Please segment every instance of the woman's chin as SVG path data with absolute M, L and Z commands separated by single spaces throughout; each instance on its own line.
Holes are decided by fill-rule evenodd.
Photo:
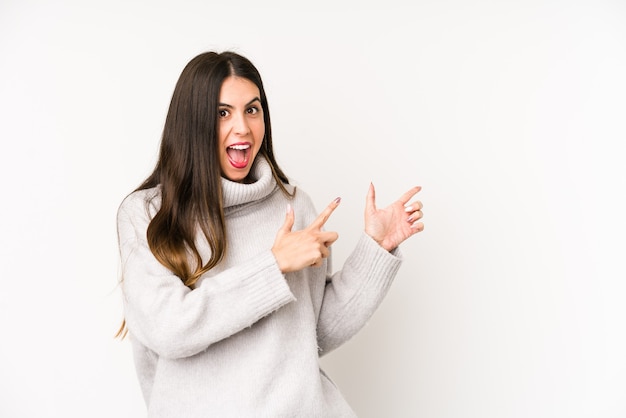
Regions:
M 250 169 L 247 170 L 222 170 L 222 177 L 228 180 L 233 182 L 244 183 L 250 183 Z

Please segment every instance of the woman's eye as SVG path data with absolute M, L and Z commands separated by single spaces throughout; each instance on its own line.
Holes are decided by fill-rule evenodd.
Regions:
M 221 109 L 219 111 L 219 116 L 220 118 L 224 118 L 228 116 L 229 112 L 227 111 L 229 110 Z
M 253 115 L 258 113 L 259 111 L 260 110 L 256 107 L 252 107 L 248 108 L 248 113 Z

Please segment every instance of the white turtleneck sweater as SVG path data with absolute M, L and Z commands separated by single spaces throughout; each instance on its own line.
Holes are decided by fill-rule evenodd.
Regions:
M 124 312 L 132 345 L 137 374 L 150 417 L 192 418 L 197 417 L 324 417 L 355 417 L 354 413 L 336 387 L 320 368 L 318 358 L 350 339 L 365 323 L 381 302 L 401 263 L 396 250 L 389 254 L 364 233 L 340 271 L 332 273 L 328 258 L 322 267 L 311 267 L 294 273 L 282 274 L 271 251 L 277 232 L 284 222 L 287 203 L 291 203 L 295 213 L 294 231 L 307 227 L 318 215 L 309 197 L 301 189 L 291 201 L 278 189 L 267 162 L 259 155 L 252 170 L 256 183 L 244 184 L 222 180 L 228 242 L 226 257 L 220 264 L 202 277 L 193 290 L 183 285 L 182 281 L 155 259 L 146 241 L 147 226 L 160 205 L 159 187 L 132 193 L 121 204 L 118 214 L 118 230 L 121 259 Z M 200 251 L 206 261 L 210 249 L 199 238 Z

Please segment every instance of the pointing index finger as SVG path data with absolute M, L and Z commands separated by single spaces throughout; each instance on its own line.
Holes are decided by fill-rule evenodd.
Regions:
M 421 190 L 421 186 L 417 186 L 412 188 L 401 196 L 399 200 L 403 205 L 407 204 L 410 199 Z
M 332 201 L 308 227 L 310 229 L 321 229 L 327 221 L 333 212 L 338 206 L 342 198 L 338 197 Z

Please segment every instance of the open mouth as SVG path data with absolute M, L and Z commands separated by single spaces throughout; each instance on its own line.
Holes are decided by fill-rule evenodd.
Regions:
M 226 151 L 229 161 L 233 167 L 238 168 L 244 168 L 248 165 L 250 153 L 251 145 L 247 143 L 236 143 L 238 144 L 233 144 L 227 147 Z

